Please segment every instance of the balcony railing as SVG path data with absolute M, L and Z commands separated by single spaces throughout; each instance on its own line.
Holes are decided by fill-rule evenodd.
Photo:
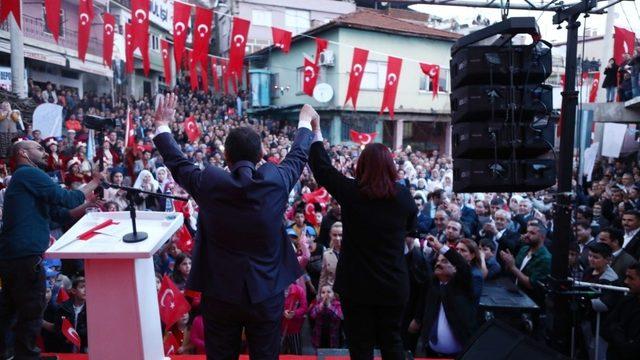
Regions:
M 23 15 L 23 22 L 22 26 L 23 34 L 25 37 L 45 42 L 52 43 L 54 42 L 53 37 L 50 33 L 45 31 L 45 20 L 43 19 L 31 17 L 27 15 Z M 66 27 L 64 27 L 57 45 L 77 51 L 78 41 L 78 34 L 77 30 Z M 98 37 L 90 37 L 88 46 L 87 53 L 97 56 L 102 56 L 102 46 Z M 9 31 L 8 21 L 4 21 L 0 26 L 0 30 Z M 92 32 L 98 31 L 97 27 L 93 27 Z

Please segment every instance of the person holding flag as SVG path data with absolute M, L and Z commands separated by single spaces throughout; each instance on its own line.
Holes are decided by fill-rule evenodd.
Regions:
M 174 123 L 177 101 L 175 93 L 159 97 L 154 116 L 156 135 L 153 141 L 177 183 L 189 193 L 199 207 L 198 232 L 193 253 L 193 263 L 186 289 L 202 292 L 201 308 L 205 325 L 205 347 L 208 359 L 225 359 L 238 358 L 243 327 L 247 338 L 250 357 L 258 359 L 278 359 L 280 348 L 281 323 L 284 310 L 284 290 L 302 274 L 296 255 L 286 235 L 282 219 L 289 194 L 299 178 L 306 163 L 313 138 L 310 122 L 319 116 L 308 104 L 301 109 L 296 137 L 289 153 L 279 165 L 268 163 L 256 168 L 263 155 L 260 135 L 251 127 L 237 127 L 229 132 L 224 145 L 225 156 L 230 172 L 210 165 L 201 170 L 188 160 L 170 133 L 170 126 Z

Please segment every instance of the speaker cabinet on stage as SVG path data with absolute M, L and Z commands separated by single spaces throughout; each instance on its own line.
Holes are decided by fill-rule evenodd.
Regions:
M 556 168 L 553 152 L 555 124 L 553 115 L 552 87 L 543 83 L 551 73 L 551 44 L 541 39 L 534 18 L 519 18 L 518 21 L 503 21 L 461 38 L 453 45 L 450 64 L 452 84 L 450 97 L 452 124 L 453 186 L 455 192 L 526 192 L 544 189 L 555 184 Z M 529 45 L 514 44 L 515 34 L 531 34 L 533 42 Z M 479 43 L 490 38 L 495 39 L 491 45 Z M 518 26 L 519 22 L 527 26 Z
M 473 84 L 489 83 L 507 85 L 511 83 L 512 76 L 510 69 L 513 69 L 513 83 L 520 83 L 533 84 L 542 82 L 551 75 L 552 67 L 551 44 L 545 41 L 541 41 L 536 43 L 528 45 L 484 46 L 471 46 L 462 48 L 451 56 L 451 74 L 452 88 Z
M 456 359 L 461 360 L 476 360 L 480 359 L 503 360 L 568 360 L 568 358 L 552 350 L 540 343 L 501 322 L 496 320 L 492 320 L 484 324 L 476 333 L 462 354 Z

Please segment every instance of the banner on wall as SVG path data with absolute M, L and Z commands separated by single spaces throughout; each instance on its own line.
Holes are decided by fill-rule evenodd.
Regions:
M 62 111 L 63 107 L 52 103 L 45 103 L 37 106 L 33 114 L 33 130 L 40 130 L 41 132 L 42 138 L 53 137 L 60 137 L 62 132 Z
M 12 72 L 10 67 L 4 67 L 0 66 L 0 88 L 7 91 L 12 91 Z M 24 83 L 25 89 L 28 89 L 28 85 L 27 81 L 28 77 L 27 75 L 27 71 L 25 68 L 24 73 Z

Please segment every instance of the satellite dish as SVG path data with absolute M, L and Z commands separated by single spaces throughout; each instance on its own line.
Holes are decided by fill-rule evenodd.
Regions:
M 313 96 L 318 102 L 325 103 L 329 102 L 333 97 L 334 93 L 333 89 L 329 84 L 325 83 L 321 83 L 316 85 L 313 91 Z

